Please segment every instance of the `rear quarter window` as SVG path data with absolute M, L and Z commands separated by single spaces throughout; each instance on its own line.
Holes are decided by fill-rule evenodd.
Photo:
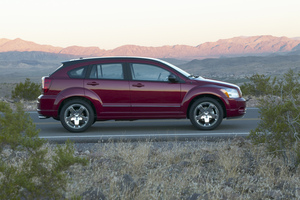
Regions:
M 79 79 L 85 78 L 86 73 L 87 69 L 87 68 L 85 65 L 84 67 L 76 68 L 72 70 L 71 69 L 68 73 L 68 75 L 70 78 Z

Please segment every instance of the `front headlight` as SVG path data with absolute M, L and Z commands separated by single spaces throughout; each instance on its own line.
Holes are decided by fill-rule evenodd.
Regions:
M 240 96 L 237 90 L 235 89 L 229 88 L 225 88 L 220 90 L 229 98 L 239 98 Z

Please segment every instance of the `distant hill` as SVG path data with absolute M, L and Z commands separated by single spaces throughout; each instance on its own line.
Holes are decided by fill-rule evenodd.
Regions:
M 206 42 L 197 46 L 179 45 L 155 47 L 149 47 L 133 45 L 126 45 L 110 50 L 105 50 L 98 47 L 88 47 L 72 46 L 64 48 L 38 44 L 30 41 L 25 41 L 19 38 L 13 40 L 5 39 L 0 39 L 0 52 L 4 52 L 17 51 L 22 52 L 35 51 L 67 55 L 73 55 L 86 57 L 105 56 L 143 56 L 159 58 L 173 58 L 185 60 L 213 58 L 217 58 L 222 56 L 229 57 L 261 55 L 267 55 L 273 53 L 279 53 L 292 52 L 300 49 L 300 40 L 297 38 L 277 37 L 265 35 L 262 36 L 242 37 L 236 37 L 228 39 L 222 39 L 215 42 Z
M 33 51 L 27 52 L 9 51 L 11 52 L 4 52 L 0 53 L 0 83 L 7 82 L 13 82 L 13 83 L 25 80 L 25 78 L 30 78 L 35 81 L 40 81 L 42 76 L 45 76 L 54 71 L 61 63 L 63 61 L 69 60 L 73 58 L 77 58 L 77 56 L 51 53 L 43 52 L 37 52 Z
M 254 56 L 240 57 L 224 58 L 212 59 L 194 60 L 177 66 L 193 74 L 202 76 L 204 77 L 228 81 L 232 81 L 237 83 L 245 81 L 245 77 L 249 77 L 257 73 L 262 74 L 273 77 L 275 76 L 280 77 L 290 69 L 294 70 L 296 73 L 300 73 L 300 55 L 275 55 L 263 56 Z
M 205 59 L 183 60 L 172 58 L 160 58 L 175 65 L 193 74 L 199 75 L 208 78 L 227 81 L 235 83 L 241 83 L 245 81 L 245 77 L 250 76 L 256 73 L 274 76 L 280 76 L 285 73 L 288 69 L 292 69 L 297 72 L 300 72 L 300 51 L 296 52 L 280 55 L 274 54 L 266 56 L 254 56 L 211 58 Z M 6 83 L 10 82 L 13 83 L 25 80 L 26 77 L 36 82 L 40 82 L 42 76 L 45 76 L 51 73 L 60 65 L 62 61 L 69 60 L 78 57 L 73 55 L 48 53 L 44 52 L 2 52 L 0 55 L 0 83 Z
M 256 73 L 274 76 L 280 76 L 285 73 L 288 69 L 293 69 L 297 72 L 300 72 L 300 40 L 283 37 L 263 36 L 255 36 L 251 37 L 239 37 L 212 42 L 204 43 L 195 47 L 184 45 L 167 46 L 157 47 L 147 47 L 131 45 L 122 46 L 112 50 L 104 50 L 97 47 L 89 47 L 71 46 L 66 48 L 56 47 L 49 45 L 42 45 L 20 39 L 11 40 L 7 39 L 0 39 L 0 82 L 4 83 L 11 82 L 15 83 L 30 78 L 36 82 L 40 82 L 42 76 L 45 76 L 54 71 L 60 64 L 63 61 L 81 57 L 110 56 L 142 56 L 159 58 L 176 65 L 191 73 L 215 79 L 238 83 L 245 81 L 245 76 L 250 76 Z

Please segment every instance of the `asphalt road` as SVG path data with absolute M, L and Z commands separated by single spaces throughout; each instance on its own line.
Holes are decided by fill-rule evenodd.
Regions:
M 179 120 L 175 119 L 167 120 L 147 120 L 125 121 L 111 121 L 97 122 L 89 129 L 85 132 L 81 133 L 71 133 L 64 129 L 59 121 L 51 119 L 39 119 L 37 112 L 29 112 L 29 113 L 40 132 L 39 136 L 53 142 L 63 142 L 69 139 L 76 142 L 90 142 L 122 141 L 147 140 L 151 141 L 160 140 L 215 140 L 225 138 L 231 138 L 237 136 L 246 136 L 249 134 L 250 130 L 256 128 L 259 121 L 258 108 L 248 108 L 246 115 L 242 118 L 228 120 L 224 119 L 221 125 L 217 129 L 210 131 L 202 131 L 195 129 L 188 119 Z

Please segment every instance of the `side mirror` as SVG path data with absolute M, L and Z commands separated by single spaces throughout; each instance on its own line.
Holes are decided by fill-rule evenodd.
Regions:
M 178 81 L 178 79 L 176 75 L 172 74 L 171 73 L 168 77 L 168 80 L 173 83 L 179 82 Z

